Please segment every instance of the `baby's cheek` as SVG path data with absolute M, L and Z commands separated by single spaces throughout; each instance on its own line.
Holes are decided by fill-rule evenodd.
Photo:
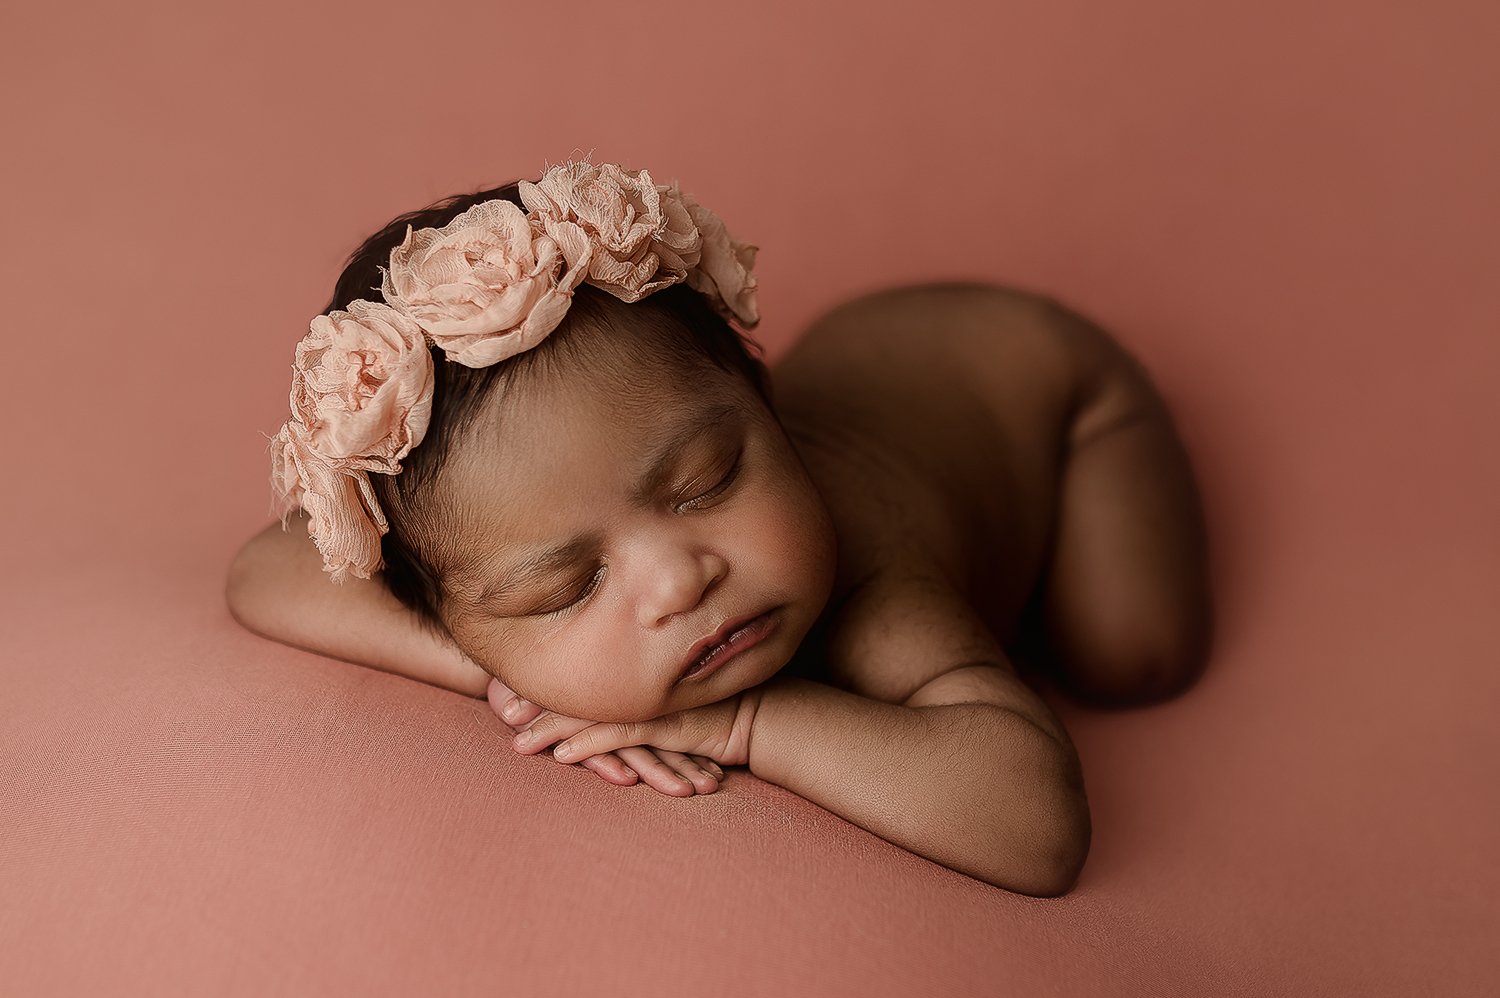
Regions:
M 805 494 L 796 516 L 788 518 L 792 549 L 788 556 L 790 564 L 795 565 L 799 583 L 808 599 L 814 601 L 826 599 L 832 589 L 836 574 L 838 553 L 835 528 L 826 508 L 814 495 L 811 503 Z
M 506 644 L 493 628 L 480 626 L 465 617 L 448 620 L 449 633 L 460 651 L 482 669 L 510 687 L 509 672 L 503 651 Z
M 765 510 L 765 530 L 768 549 L 776 550 L 780 556 L 806 568 L 813 576 L 821 573 L 825 562 L 831 562 L 834 557 L 834 529 L 825 505 L 810 486 L 797 487 L 803 483 L 789 483 L 789 487 L 783 490 Z

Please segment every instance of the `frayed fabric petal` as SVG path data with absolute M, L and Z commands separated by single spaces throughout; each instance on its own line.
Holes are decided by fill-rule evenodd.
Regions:
M 688 274 L 688 283 L 696 291 L 706 296 L 719 312 L 727 318 L 737 320 L 743 328 L 752 329 L 760 322 L 756 297 L 758 285 L 752 269 L 759 247 L 732 239 L 717 214 L 696 202 L 690 195 L 683 194 L 682 198 L 702 236 L 701 258 L 697 268 Z
M 368 579 L 382 566 L 380 539 L 388 530 L 388 523 L 370 485 L 367 472 L 334 467 L 311 450 L 306 430 L 299 424 L 289 420 L 273 440 L 273 488 L 282 499 L 281 524 L 286 530 L 292 509 L 299 506 L 308 517 L 308 531 L 323 557 L 325 569 L 336 583 L 343 583 L 349 574 Z

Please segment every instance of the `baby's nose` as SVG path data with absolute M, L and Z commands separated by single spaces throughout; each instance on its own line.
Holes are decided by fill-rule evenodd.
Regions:
M 658 565 L 650 575 L 646 589 L 638 603 L 638 620 L 642 627 L 657 627 L 672 616 L 691 612 L 703 603 L 704 599 L 727 575 L 728 563 L 718 555 L 700 553 L 674 559 L 669 563 Z

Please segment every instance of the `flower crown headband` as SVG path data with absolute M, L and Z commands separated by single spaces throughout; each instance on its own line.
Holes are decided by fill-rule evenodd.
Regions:
M 435 371 L 428 343 L 443 349 L 448 360 L 473 368 L 486 367 L 536 346 L 561 323 L 579 283 L 589 283 L 629 303 L 683 281 L 705 297 L 719 314 L 749 330 L 759 323 L 753 265 L 759 247 L 732 239 L 718 216 L 672 185 L 656 185 L 646 170 L 628 171 L 614 163 L 569 162 L 549 169 L 537 183 L 518 183 L 525 212 L 505 198 L 473 205 L 442 228 L 411 229 L 381 269 L 383 303 L 355 299 L 344 309 L 316 316 L 295 351 L 290 397 L 291 415 L 271 441 L 273 508 L 285 531 L 291 511 L 301 506 L 332 582 L 343 583 L 349 573 L 365 579 L 382 566 L 380 539 L 390 528 L 370 484 L 369 473 L 398 474 L 402 458 L 425 437 L 431 413 Z

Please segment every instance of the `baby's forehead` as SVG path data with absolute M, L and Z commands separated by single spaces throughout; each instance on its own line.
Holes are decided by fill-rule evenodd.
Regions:
M 691 407 L 707 392 L 726 394 L 748 390 L 735 376 L 708 363 L 679 361 L 622 354 L 614 358 L 596 357 L 570 364 L 561 362 L 529 369 L 518 379 L 509 381 L 490 407 L 496 425 L 542 426 L 588 422 L 628 423 L 646 427 L 675 409 Z
M 484 432 L 491 441 L 502 441 L 509 435 L 547 440 L 560 447 L 570 440 L 587 442 L 600 435 L 622 438 L 625 442 L 645 440 L 664 429 L 724 402 L 750 418 L 765 406 L 757 392 L 741 377 L 706 363 L 659 362 L 653 365 L 638 358 L 628 364 L 592 364 L 585 367 L 554 370 L 540 378 L 529 378 L 505 391 L 490 410 Z
M 702 392 L 691 396 L 663 400 L 660 405 L 604 405 L 586 412 L 555 414 L 551 420 L 521 417 L 509 425 L 480 430 L 456 455 L 445 486 L 454 534 L 485 533 L 493 541 L 532 534 L 555 520 L 572 520 L 592 507 L 594 499 L 646 504 L 648 490 L 661 487 L 674 470 L 699 453 L 716 453 L 763 421 L 754 399 L 738 393 Z

